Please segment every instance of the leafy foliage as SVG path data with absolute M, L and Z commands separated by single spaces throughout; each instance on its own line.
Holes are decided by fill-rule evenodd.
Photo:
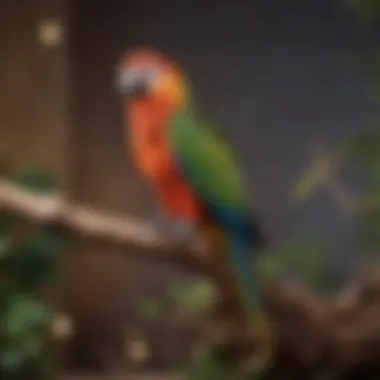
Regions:
M 275 278 L 285 274 L 295 276 L 298 280 L 303 282 L 314 288 L 321 290 L 327 290 L 331 284 L 326 282 L 326 269 L 324 263 L 324 254 L 325 248 L 321 238 L 314 231 L 308 231 L 294 240 L 284 244 L 275 250 L 261 257 L 260 266 L 261 272 L 267 277 L 271 277 Z
M 195 318 L 204 316 L 207 311 L 213 306 L 216 299 L 216 290 L 212 283 L 205 279 L 193 279 L 180 282 L 177 282 L 168 288 L 168 304 L 174 305 L 174 311 L 175 313 L 179 312 Z M 146 320 L 156 320 L 165 317 L 168 311 L 162 301 L 148 297 L 141 300 L 137 306 L 137 311 L 138 315 Z M 169 312 L 173 312 L 172 307 L 171 306 Z
M 216 291 L 213 286 L 209 281 L 202 279 L 197 280 L 192 280 L 173 287 L 170 291 L 171 297 L 177 305 L 177 308 L 187 314 L 199 316 L 205 313 L 214 304 L 216 297 Z
M 352 142 L 351 156 L 361 163 L 364 170 L 367 176 L 368 184 L 365 198 L 368 203 L 369 207 L 363 215 L 363 222 L 359 234 L 359 242 L 366 248 L 367 252 L 374 253 L 380 252 L 380 124 L 380 120 L 374 120 L 373 125 L 366 131 L 355 138 Z M 360 21 L 364 21 L 367 25 L 378 28 L 380 20 L 380 0 L 346 0 L 347 5 L 351 8 L 358 17 Z M 374 99 L 378 102 L 380 99 L 380 72 L 379 68 L 380 58 L 380 54 L 378 46 L 370 51 L 370 60 L 372 64 L 372 68 L 370 72 L 372 82 Z
M 341 4 L 346 8 L 351 11 L 355 14 L 359 22 L 363 25 L 370 26 L 379 21 L 380 13 L 380 0 L 341 0 Z
M 160 302 L 159 300 L 153 298 L 147 297 L 146 297 L 139 302 L 137 306 L 137 314 L 142 318 L 146 320 L 156 320 L 162 317 L 164 313 L 163 306 Z
M 53 176 L 43 168 L 43 167 L 36 165 L 31 167 L 15 176 L 14 180 L 21 185 L 26 187 L 30 191 L 38 193 L 47 193 L 52 191 L 57 188 L 57 184 Z
M 222 380 L 231 378 L 231 375 L 235 369 L 236 369 L 234 365 L 223 352 L 220 348 L 216 347 L 210 347 L 195 363 L 191 363 L 185 370 L 184 380 Z
M 54 360 L 50 355 L 46 340 L 47 334 L 52 318 L 52 311 L 37 298 L 36 293 L 42 284 L 56 275 L 56 262 L 57 254 L 65 245 L 65 239 L 57 233 L 42 229 L 36 233 L 24 235 L 26 224 L 21 219 L 3 211 L 0 215 L 0 338 L 2 343 L 0 347 L 0 370 L 3 378 L 7 380 L 20 379 L 36 379 L 51 378 L 54 373 Z M 52 187 L 53 182 L 48 174 L 37 170 L 22 172 L 18 179 L 32 191 L 39 192 L 45 192 Z M 17 234 L 22 231 L 21 238 Z

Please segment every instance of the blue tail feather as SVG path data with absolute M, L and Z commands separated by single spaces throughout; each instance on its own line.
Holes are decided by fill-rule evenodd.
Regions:
M 227 254 L 234 273 L 243 303 L 247 308 L 247 313 L 254 313 L 261 309 L 261 296 L 259 282 L 257 275 L 254 271 L 254 264 L 252 261 L 252 250 L 253 248 L 251 242 L 244 235 L 238 234 L 240 235 L 232 235 L 228 240 Z

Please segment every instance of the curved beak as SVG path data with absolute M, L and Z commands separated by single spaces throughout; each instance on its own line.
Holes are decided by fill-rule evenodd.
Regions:
M 117 84 L 118 90 L 121 94 L 130 98 L 140 98 L 144 97 L 148 95 L 149 86 L 146 79 L 141 75 L 133 75 L 129 73 L 123 73 L 117 77 Z

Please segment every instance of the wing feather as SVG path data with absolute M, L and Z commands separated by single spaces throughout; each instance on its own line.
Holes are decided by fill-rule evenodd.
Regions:
M 230 148 L 208 125 L 198 120 L 192 115 L 186 112 L 182 112 L 175 117 L 170 128 L 169 140 L 175 157 L 178 161 L 179 166 L 190 186 L 195 190 L 197 194 L 209 207 L 235 210 L 235 212 L 246 212 L 247 202 L 243 181 Z

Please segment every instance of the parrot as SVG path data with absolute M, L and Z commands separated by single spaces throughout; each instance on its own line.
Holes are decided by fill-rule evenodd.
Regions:
M 250 210 L 242 174 L 239 169 L 231 147 L 221 137 L 209 122 L 202 117 L 196 107 L 190 82 L 181 67 L 170 58 L 158 51 L 147 48 L 136 48 L 123 55 L 117 68 L 116 81 L 117 89 L 122 99 L 122 117 L 128 148 L 131 152 L 135 166 L 154 193 L 163 215 L 173 221 L 173 228 L 177 226 L 176 233 L 183 238 L 206 226 L 215 226 L 220 232 L 224 257 L 233 277 L 240 296 L 241 305 L 248 316 L 263 322 L 269 331 L 268 323 L 263 313 L 263 306 L 258 275 L 252 258 L 265 246 L 266 240 L 258 220 Z

